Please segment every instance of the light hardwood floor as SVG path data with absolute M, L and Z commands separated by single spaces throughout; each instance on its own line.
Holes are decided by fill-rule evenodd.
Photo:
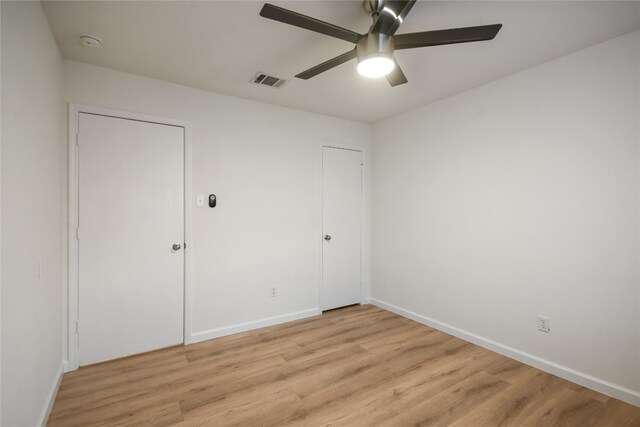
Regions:
M 311 318 L 191 345 L 175 347 L 90 366 L 65 374 L 48 422 L 48 426 L 142 426 L 146 425 L 205 426 L 459 426 L 640 426 L 640 408 L 610 398 L 373 306 L 352 306 Z

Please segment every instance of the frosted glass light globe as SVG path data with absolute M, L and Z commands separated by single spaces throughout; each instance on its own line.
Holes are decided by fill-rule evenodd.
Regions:
M 388 57 L 382 56 L 374 56 L 365 59 L 359 62 L 357 66 L 357 70 L 359 74 L 365 77 L 372 78 L 376 78 L 384 76 L 390 73 L 393 69 L 395 65 L 394 61 Z

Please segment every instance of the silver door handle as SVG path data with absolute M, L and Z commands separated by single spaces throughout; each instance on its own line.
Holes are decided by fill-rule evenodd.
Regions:
M 175 244 L 173 244 L 172 248 L 175 252 L 176 251 L 180 250 L 182 246 L 180 245 L 182 244 L 177 243 Z
M 329 241 L 331 240 L 331 236 L 329 235 L 324 235 L 324 240 Z

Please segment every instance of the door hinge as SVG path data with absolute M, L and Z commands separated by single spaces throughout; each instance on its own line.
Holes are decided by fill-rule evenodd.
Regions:
M 79 321 L 75 321 L 75 330 L 77 335 L 79 335 Z
M 79 147 L 79 131 L 77 131 L 75 135 L 75 145 Z
M 79 227 L 76 227 L 76 239 L 79 240 L 80 238 Z

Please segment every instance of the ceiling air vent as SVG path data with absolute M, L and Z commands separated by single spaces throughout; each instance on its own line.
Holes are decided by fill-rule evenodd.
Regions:
M 258 84 L 265 85 L 273 87 L 278 88 L 284 84 L 285 80 L 272 76 L 266 74 L 261 72 L 259 72 L 252 78 L 252 82 Z

